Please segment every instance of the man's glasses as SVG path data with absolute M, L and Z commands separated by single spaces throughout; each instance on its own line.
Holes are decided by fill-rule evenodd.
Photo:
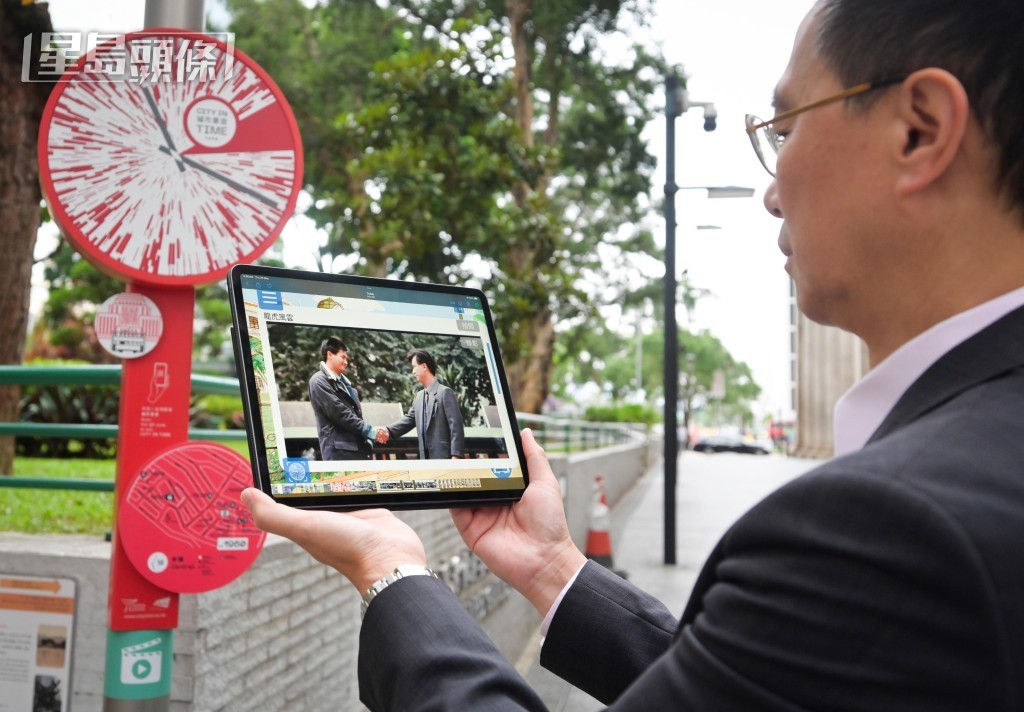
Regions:
M 766 121 L 750 114 L 745 117 L 747 134 L 760 161 L 769 174 L 774 177 L 776 168 L 777 156 L 785 138 L 774 129 L 773 124 L 804 112 L 880 88 L 900 83 L 909 75 L 903 74 L 860 84 L 833 95 L 781 113 Z

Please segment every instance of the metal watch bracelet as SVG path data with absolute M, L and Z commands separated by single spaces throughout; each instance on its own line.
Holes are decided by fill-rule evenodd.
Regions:
M 421 565 L 409 564 L 403 564 L 396 567 L 393 571 L 372 584 L 362 597 L 361 606 L 361 617 L 365 615 L 368 606 L 379 593 L 390 585 L 403 578 L 411 576 L 429 576 L 440 580 L 438 574 L 431 569 Z

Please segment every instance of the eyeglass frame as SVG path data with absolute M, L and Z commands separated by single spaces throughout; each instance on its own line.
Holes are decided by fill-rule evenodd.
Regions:
M 855 85 L 838 93 L 793 109 L 784 111 L 765 121 L 751 114 L 746 115 L 746 131 L 757 157 L 767 172 L 774 178 L 776 174 L 768 165 L 757 137 L 757 132 L 770 126 L 776 122 L 787 119 L 813 109 L 837 102 L 877 89 L 900 83 L 907 79 L 910 74 L 900 74 Z M 777 156 L 780 144 L 776 140 L 778 135 L 774 133 L 770 134 L 766 133 L 766 138 Z

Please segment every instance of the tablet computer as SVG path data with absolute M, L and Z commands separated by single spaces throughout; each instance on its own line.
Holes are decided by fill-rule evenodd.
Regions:
M 520 498 L 528 482 L 525 457 L 486 297 L 481 291 L 463 287 L 358 277 L 238 264 L 229 271 L 228 283 L 233 320 L 232 339 L 241 388 L 255 486 L 283 504 L 304 508 L 345 509 L 375 507 L 410 509 L 512 503 Z

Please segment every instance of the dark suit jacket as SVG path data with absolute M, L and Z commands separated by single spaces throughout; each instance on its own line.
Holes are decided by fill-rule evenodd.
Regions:
M 911 386 L 862 450 L 831 461 L 779 489 L 738 520 L 717 545 L 699 577 L 680 623 L 656 600 L 591 562 L 586 565 L 556 611 L 540 656 L 543 665 L 618 710 L 722 710 L 1007 711 L 1024 709 L 1024 309 L 1019 309 L 950 351 Z M 453 596 L 423 577 L 400 580 L 369 608 L 361 635 L 359 670 L 362 698 L 373 709 L 540 709 L 540 703 L 526 695 L 525 684 L 458 609 Z
M 448 459 L 454 456 L 462 456 L 465 452 L 464 427 L 456 396 L 452 390 L 436 380 L 432 385 L 436 391 L 428 400 L 425 419 L 423 415 L 423 400 L 431 389 L 422 389 L 415 394 L 412 406 L 404 417 L 387 427 L 391 437 L 398 437 L 408 432 L 415 427 L 418 435 L 420 459 Z
M 372 452 L 372 446 L 368 443 L 364 433 L 366 424 L 363 420 L 358 394 L 354 397 L 338 382 L 328 378 L 321 367 L 309 380 L 309 395 L 316 421 L 322 460 L 343 460 L 364 458 Z

